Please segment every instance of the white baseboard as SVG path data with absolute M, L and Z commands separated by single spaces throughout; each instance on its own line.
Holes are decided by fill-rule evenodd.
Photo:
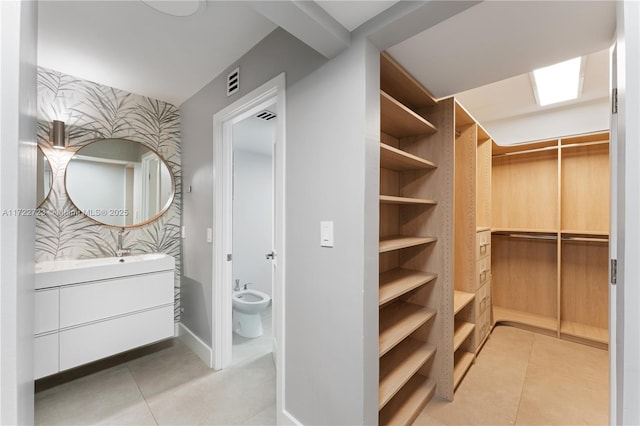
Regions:
M 177 327 L 178 327 L 177 335 L 179 339 L 197 355 L 207 366 L 211 367 L 210 363 L 212 358 L 212 349 L 189 329 L 183 323 L 178 323 Z
M 287 425 L 302 426 L 302 423 L 295 418 L 292 414 L 285 410 L 282 410 L 277 420 L 279 425 Z

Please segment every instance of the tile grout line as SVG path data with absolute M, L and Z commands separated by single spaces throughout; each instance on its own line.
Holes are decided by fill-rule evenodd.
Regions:
M 518 419 L 520 412 L 520 407 L 522 402 L 522 398 L 524 393 L 524 390 L 527 379 L 528 374 L 530 365 L 531 357 L 536 340 L 535 332 L 532 337 L 533 337 L 531 347 L 527 361 L 527 367 L 525 373 L 524 379 L 522 384 L 522 388 L 520 394 L 520 398 L 519 398 L 516 412 L 516 416 L 514 420 L 514 425 L 518 425 Z
M 146 406 L 154 421 L 156 425 L 160 425 L 147 400 L 136 379 L 135 375 L 131 369 L 129 363 L 127 363 L 126 366 L 132 377 L 140 394 L 144 401 Z

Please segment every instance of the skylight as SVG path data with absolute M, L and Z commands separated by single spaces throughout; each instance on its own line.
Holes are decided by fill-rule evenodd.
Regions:
M 580 93 L 582 84 L 581 71 L 582 58 L 578 57 L 557 64 L 537 69 L 532 72 L 532 79 L 534 88 L 534 92 L 538 105 L 544 106 L 566 101 L 576 99 Z

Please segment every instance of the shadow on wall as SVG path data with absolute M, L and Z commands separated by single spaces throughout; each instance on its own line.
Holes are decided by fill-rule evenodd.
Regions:
M 207 297 L 205 293 L 203 284 L 184 275 L 181 281 L 181 306 L 187 306 L 190 308 L 181 313 L 181 323 L 206 343 L 210 347 L 212 347 L 211 336 L 212 338 L 212 332 L 209 319 L 200 317 L 207 314 L 208 310 L 206 304 Z

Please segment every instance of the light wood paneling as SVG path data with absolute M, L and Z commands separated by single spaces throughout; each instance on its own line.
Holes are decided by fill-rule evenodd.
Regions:
M 416 373 L 407 383 L 385 407 L 380 411 L 379 420 L 379 425 L 411 425 L 415 419 L 426 405 L 433 395 L 436 387 L 436 382 Z
M 608 273 L 608 244 L 562 240 L 562 249 L 561 320 L 603 329 L 608 329 L 608 308 L 609 304 Z
M 494 306 L 503 307 L 527 313 L 539 315 L 544 317 L 557 318 L 557 259 L 556 240 L 543 240 L 524 238 L 512 238 L 494 235 L 492 239 L 492 295 Z
M 492 178 L 492 228 L 520 228 L 533 230 L 552 229 L 556 230 L 558 226 L 558 171 L 557 150 L 553 150 L 512 156 L 493 157 Z
M 460 350 L 455 353 L 453 377 L 454 388 L 456 388 L 459 384 L 473 362 L 475 358 L 474 353 L 467 352 L 462 350 Z
M 576 232 L 586 231 L 607 234 L 609 230 L 610 185 L 609 178 L 609 159 L 608 144 L 570 147 L 562 150 L 562 191 L 561 196 L 562 230 L 571 230 Z
M 455 321 L 454 326 L 453 347 L 455 352 L 462 344 L 473 332 L 475 328 L 475 324 L 463 321 Z
M 435 274 L 398 268 L 380 274 L 379 282 L 379 304 L 382 305 L 396 298 L 432 281 L 436 278 Z
M 474 299 L 475 295 L 474 293 L 470 293 L 456 290 L 454 292 L 454 315 L 461 311 L 464 308 Z
M 399 301 L 387 307 L 381 309 L 379 320 L 379 355 L 382 356 L 405 339 L 409 335 L 432 318 L 436 312 L 415 304 Z
M 476 227 L 483 228 L 491 228 L 491 139 L 481 139 L 481 133 L 482 128 L 478 125 L 478 130 L 479 134 L 478 139 L 476 165 Z

